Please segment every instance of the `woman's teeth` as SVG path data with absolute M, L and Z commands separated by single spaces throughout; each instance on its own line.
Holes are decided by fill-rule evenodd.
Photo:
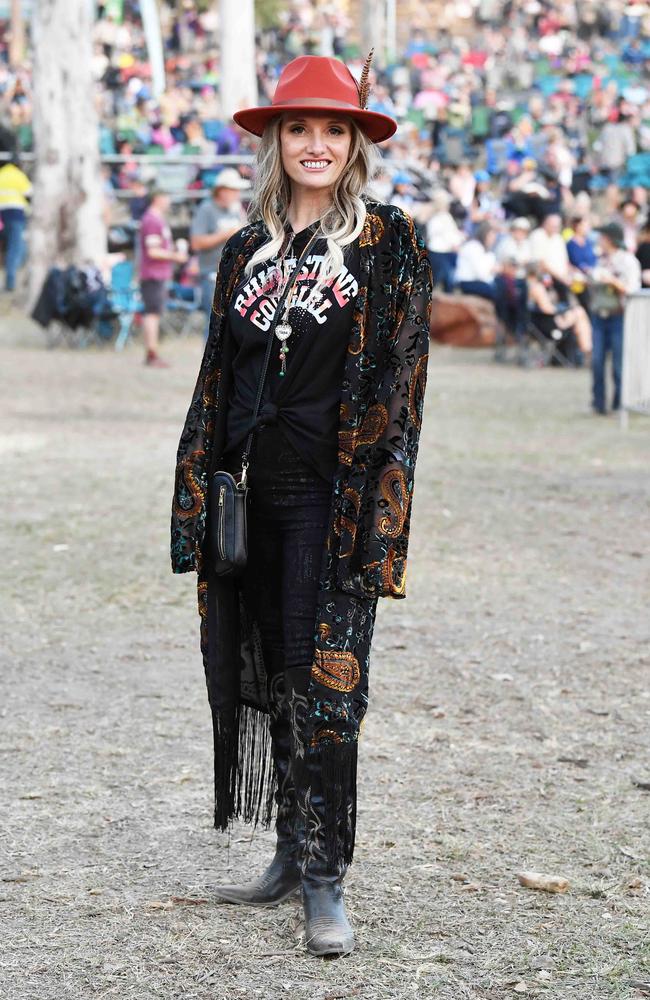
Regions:
M 302 165 L 308 169 L 324 169 L 329 165 L 329 161 L 322 160 L 320 161 L 301 161 Z

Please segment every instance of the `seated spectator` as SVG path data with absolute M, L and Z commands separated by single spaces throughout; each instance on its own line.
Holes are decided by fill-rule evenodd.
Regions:
M 532 216 L 539 221 L 551 212 L 554 206 L 554 198 L 547 182 L 541 178 L 536 161 L 527 158 L 522 161 L 510 160 L 508 164 L 508 179 L 504 201 L 504 207 L 509 215 L 514 215 L 520 217 Z
M 594 246 L 590 238 L 591 224 L 588 216 L 577 216 L 571 222 L 572 234 L 566 244 L 569 261 L 572 266 L 586 274 L 590 272 L 597 262 L 597 258 Z
M 494 301 L 496 297 L 495 280 L 497 265 L 496 257 L 493 250 L 496 239 L 496 231 L 489 222 L 482 222 L 477 228 L 475 236 L 462 245 L 458 253 L 456 268 L 456 283 L 463 294 L 476 295 Z
M 476 181 L 475 176 L 468 163 L 461 163 L 453 172 L 449 182 L 449 189 L 453 197 L 460 202 L 464 209 L 468 210 L 472 204 L 474 198 L 476 187 Z
M 634 130 L 628 116 L 619 111 L 617 120 L 610 120 L 605 124 L 599 137 L 597 145 L 601 172 L 615 182 L 626 166 L 627 159 L 635 153 L 637 148 Z
M 527 218 L 517 218 L 511 223 L 509 233 L 500 239 L 496 247 L 497 261 L 500 271 L 495 280 L 497 312 L 505 327 L 519 337 L 524 333 L 526 316 L 526 272 L 531 260 L 530 233 L 531 226 Z
M 561 233 L 562 220 L 559 214 L 552 212 L 545 216 L 540 226 L 534 230 L 531 236 L 531 255 L 533 262 L 540 264 L 544 272 L 550 274 L 556 284 L 556 288 L 560 294 L 567 290 L 571 282 L 571 271 L 567 247 Z
M 591 225 L 589 217 L 574 217 L 571 223 L 572 234 L 566 243 L 569 261 L 574 270 L 574 278 L 571 289 L 584 309 L 589 313 L 589 292 L 587 279 L 597 262 L 597 257 L 594 245 L 590 237 Z M 585 275 L 584 281 L 580 275 Z
M 530 317 L 535 326 L 547 337 L 556 341 L 569 361 L 578 363 L 582 360 L 576 356 L 576 343 L 583 357 L 591 352 L 591 325 L 584 309 L 579 306 L 570 306 L 565 302 L 560 301 L 552 276 L 540 262 L 532 262 L 529 266 L 527 276 L 527 306 Z
M 413 209 L 416 202 L 416 190 L 411 179 L 410 175 L 403 171 L 399 171 L 393 178 L 392 185 L 392 192 L 388 200 L 390 203 L 395 205 L 404 211 L 413 216 Z
M 495 306 L 497 314 L 506 330 L 515 335 L 519 343 L 525 331 L 526 321 L 526 307 L 527 291 L 525 278 L 518 277 L 519 267 L 515 259 L 507 258 L 500 263 L 501 271 L 495 276 Z
M 525 281 L 526 269 L 532 258 L 532 252 L 530 236 L 531 226 L 527 218 L 519 217 L 512 221 L 509 228 L 509 232 L 500 239 L 496 247 L 497 262 L 502 265 L 507 261 L 515 262 L 516 267 L 516 278 Z
M 475 225 L 483 221 L 490 221 L 494 222 L 502 220 L 504 215 L 501 199 L 492 189 L 492 180 L 489 173 L 485 170 L 480 170 L 475 173 L 476 188 L 473 201 L 469 211 L 471 222 Z
M 640 216 L 640 207 L 634 199 L 629 198 L 622 202 L 620 210 L 620 220 L 623 230 L 624 235 L 625 249 L 632 253 L 636 253 L 639 232 Z
M 434 286 L 441 285 L 446 293 L 452 291 L 458 250 L 463 241 L 463 236 L 449 210 L 451 197 L 444 189 L 435 191 L 429 206 L 430 213 L 426 226 L 426 239 L 429 257 L 433 273 Z

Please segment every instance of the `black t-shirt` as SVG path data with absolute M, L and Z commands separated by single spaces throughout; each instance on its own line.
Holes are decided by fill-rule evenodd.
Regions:
M 294 332 L 287 341 L 286 374 L 280 377 L 280 342 L 275 336 L 261 407 L 267 423 L 275 423 L 302 458 L 326 479 L 330 479 L 336 467 L 341 382 L 345 356 L 349 342 L 354 300 L 358 292 L 359 254 L 357 242 L 344 249 L 344 266 L 337 279 L 318 291 L 314 289 L 326 252 L 326 239 L 318 239 L 314 244 L 297 279 L 288 318 Z M 234 337 L 233 378 L 228 407 L 226 451 L 230 452 L 242 446 L 250 429 L 257 389 L 275 306 L 278 274 L 276 263 L 267 259 L 234 289 L 228 312 L 229 333 Z M 294 271 L 298 258 L 314 233 L 309 226 L 296 235 L 284 265 L 286 276 Z

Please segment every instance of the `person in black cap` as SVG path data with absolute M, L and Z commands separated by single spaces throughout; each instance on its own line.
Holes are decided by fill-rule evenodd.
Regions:
M 611 351 L 614 388 L 612 410 L 618 410 L 621 404 L 621 385 L 623 342 L 623 322 L 626 297 L 641 287 L 641 273 L 639 260 L 624 247 L 624 233 L 622 227 L 615 221 L 602 226 L 599 232 L 600 255 L 598 265 L 593 269 L 591 277 L 591 315 L 593 331 L 592 369 L 593 377 L 592 407 L 595 413 L 603 414 L 607 413 L 606 400 L 605 371 L 607 355 Z

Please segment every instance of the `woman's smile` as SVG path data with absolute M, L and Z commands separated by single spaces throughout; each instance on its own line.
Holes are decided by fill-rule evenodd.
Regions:
M 318 171 L 323 171 L 329 167 L 331 161 L 327 160 L 301 160 L 303 167 L 311 172 Z

